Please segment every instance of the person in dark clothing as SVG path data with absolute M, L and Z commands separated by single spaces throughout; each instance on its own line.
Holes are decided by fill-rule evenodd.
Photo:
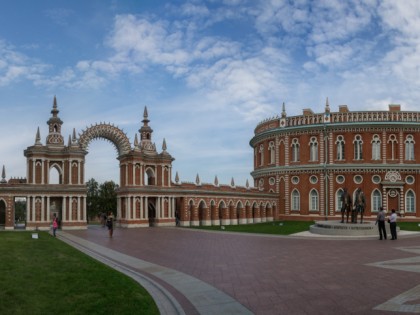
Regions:
M 379 235 L 379 240 L 385 239 L 386 241 L 387 237 L 385 226 L 386 214 L 383 208 L 384 207 L 380 207 L 377 217 L 376 224 L 378 225 Z
M 114 217 L 112 212 L 110 212 L 108 216 L 106 221 L 106 225 L 108 229 L 109 235 L 110 239 L 111 237 L 112 239 L 113 233 Z

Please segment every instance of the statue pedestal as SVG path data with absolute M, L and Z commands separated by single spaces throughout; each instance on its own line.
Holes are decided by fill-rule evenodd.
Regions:
M 349 236 L 379 236 L 378 227 L 374 221 L 368 221 L 361 223 L 341 223 L 341 221 L 316 221 L 314 225 L 310 226 L 310 232 L 314 234 L 326 235 Z M 389 224 L 386 221 L 385 225 L 386 231 L 389 238 L 391 237 Z M 397 225 L 397 231 L 400 229 Z

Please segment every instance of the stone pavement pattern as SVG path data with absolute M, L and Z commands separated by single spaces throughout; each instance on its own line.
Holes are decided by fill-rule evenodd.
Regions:
M 99 251 L 108 251 L 121 255 L 123 264 L 130 270 L 129 257 L 134 259 L 131 269 L 141 262 L 146 264 L 144 268 L 137 268 L 137 274 L 151 280 L 176 300 L 175 307 L 178 313 L 193 314 L 342 314 L 399 314 L 420 313 L 420 236 L 401 237 L 396 241 L 380 241 L 375 238 L 342 239 L 253 235 L 218 232 L 207 232 L 178 228 L 116 229 L 112 239 L 107 238 L 107 231 L 99 226 L 82 231 L 68 231 L 64 234 L 81 238 L 86 242 L 97 245 Z M 229 311 L 217 310 L 218 299 L 233 308 Z M 195 295 L 193 288 L 201 288 L 202 284 L 207 289 Z M 200 306 L 195 299 L 201 299 L 206 302 Z

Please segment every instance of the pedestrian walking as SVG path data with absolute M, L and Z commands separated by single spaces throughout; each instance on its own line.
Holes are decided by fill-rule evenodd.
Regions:
M 108 229 L 110 239 L 111 237 L 112 239 L 113 234 L 113 230 L 114 220 L 113 213 L 111 212 L 110 211 L 106 221 L 106 225 Z
M 53 236 L 56 237 L 56 231 L 58 228 L 58 220 L 56 216 L 56 214 L 54 214 L 53 217 L 52 228 L 53 226 Z
M 376 223 L 378 226 L 379 236 L 379 240 L 383 240 L 382 239 L 386 240 L 387 238 L 386 230 L 385 228 L 385 224 L 386 214 L 383 207 L 380 207 L 377 217 Z
M 396 240 L 397 238 L 397 230 L 396 232 L 397 224 L 397 214 L 395 210 L 396 209 L 392 209 L 391 211 L 391 215 L 388 221 L 390 223 L 390 227 L 391 235 L 392 236 L 391 240 Z

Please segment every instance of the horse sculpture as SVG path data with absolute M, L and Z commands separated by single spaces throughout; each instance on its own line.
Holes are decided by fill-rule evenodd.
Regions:
M 352 202 L 351 197 L 347 191 L 347 190 L 345 187 L 344 190 L 341 196 L 341 201 L 342 205 L 341 208 L 341 212 L 342 218 L 341 223 L 344 223 L 344 215 L 346 214 L 347 219 L 346 221 L 348 224 L 349 218 L 349 214 L 350 216 Z

